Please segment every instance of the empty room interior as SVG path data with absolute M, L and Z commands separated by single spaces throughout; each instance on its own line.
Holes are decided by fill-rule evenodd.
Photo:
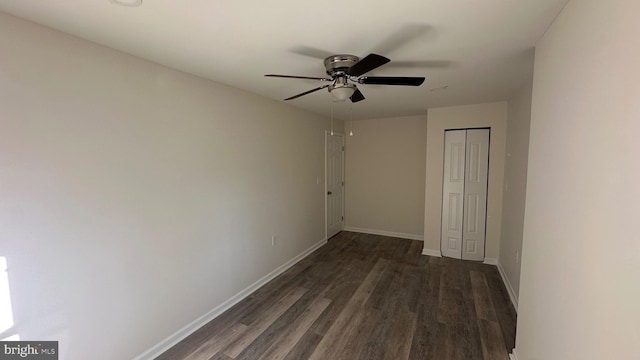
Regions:
M 561 360 L 640 359 L 640 237 L 637 231 L 640 190 L 640 43 L 640 2 L 633 0 L 460 0 L 356 1 L 336 3 L 294 1 L 0 0 L 0 340 L 6 349 L 53 340 L 58 357 L 65 360 L 408 359 Z

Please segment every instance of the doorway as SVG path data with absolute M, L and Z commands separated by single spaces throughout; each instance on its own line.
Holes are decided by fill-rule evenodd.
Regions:
M 344 135 L 340 134 L 325 132 L 325 139 L 325 210 L 326 238 L 328 239 L 339 233 L 344 228 Z
M 487 194 L 489 156 L 490 128 L 481 129 L 467 129 L 445 130 L 445 137 L 442 210 L 441 239 L 441 251 L 443 256 L 466 260 L 484 261 L 486 232 Z

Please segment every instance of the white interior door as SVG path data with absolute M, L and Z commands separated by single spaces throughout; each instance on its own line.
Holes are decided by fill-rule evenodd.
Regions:
M 490 129 L 470 129 L 468 130 L 451 130 L 445 132 L 442 214 L 441 241 L 441 251 L 443 256 L 460 259 L 480 261 L 484 259 L 485 241 L 489 148 Z
M 484 259 L 485 239 L 488 168 L 489 144 L 489 129 L 470 129 L 466 131 L 466 144 L 464 197 L 463 236 L 462 259 L 480 261 Z
M 441 238 L 441 251 L 443 256 L 451 257 L 460 259 L 462 254 L 463 222 L 463 211 L 465 164 L 466 130 L 445 131 L 444 171 L 443 186 L 442 219 Z
M 326 160 L 325 164 L 326 204 L 326 211 L 327 239 L 342 231 L 344 223 L 344 137 L 341 133 L 332 135 L 326 132 Z

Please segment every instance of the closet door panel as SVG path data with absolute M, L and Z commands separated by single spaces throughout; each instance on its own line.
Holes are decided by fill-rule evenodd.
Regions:
M 484 260 L 486 217 L 487 191 L 488 175 L 489 143 L 490 129 L 470 129 L 466 130 L 465 155 L 465 169 L 463 215 L 462 254 L 462 259 L 480 261 Z
M 460 259 L 462 255 L 463 237 L 463 210 L 465 179 L 466 135 L 466 130 L 445 131 L 444 167 L 442 213 L 441 244 L 441 251 L 443 256 L 452 257 Z

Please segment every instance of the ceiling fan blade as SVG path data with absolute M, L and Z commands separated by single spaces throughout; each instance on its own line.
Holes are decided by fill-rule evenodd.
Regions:
M 400 67 L 404 68 L 411 67 L 436 68 L 445 68 L 449 67 L 454 66 L 453 62 L 448 60 L 426 60 L 424 61 L 394 61 L 387 65 L 387 67 Z
M 383 39 L 381 43 L 373 49 L 373 52 L 380 53 L 390 54 L 409 43 L 418 39 L 429 33 L 435 35 L 435 32 L 432 26 L 426 24 L 416 23 L 408 24 L 390 34 L 390 35 Z
M 295 99 L 302 96 L 315 92 L 322 89 L 326 88 L 330 86 L 330 84 L 327 84 L 311 90 L 295 95 L 288 98 L 284 99 L 285 101 Z
M 332 79 L 326 78 L 314 77 L 302 76 L 284 75 L 272 74 L 263 75 L 266 77 L 273 77 L 284 78 L 303 79 L 313 80 L 326 81 L 332 81 Z
M 361 101 L 365 99 L 364 95 L 360 92 L 360 90 L 356 88 L 355 92 L 354 92 L 350 98 L 350 99 L 353 103 Z
M 291 52 L 297 54 L 309 57 L 320 59 L 324 59 L 328 57 L 333 55 L 333 53 L 324 50 L 311 47 L 303 46 L 297 46 L 290 49 Z
M 349 75 L 356 76 L 360 76 L 389 62 L 391 60 L 383 56 L 371 53 L 357 63 L 349 68 Z
M 425 81 L 425 77 L 363 77 L 357 80 L 362 84 L 385 85 L 392 85 L 415 86 L 420 86 Z

